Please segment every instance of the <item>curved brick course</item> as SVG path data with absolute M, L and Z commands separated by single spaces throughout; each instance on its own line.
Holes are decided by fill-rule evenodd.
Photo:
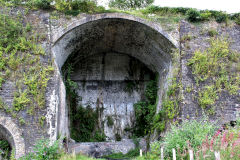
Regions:
M 13 146 L 15 150 L 15 156 L 17 159 L 21 157 L 25 154 L 25 145 L 24 140 L 22 136 L 22 132 L 18 127 L 11 119 L 10 117 L 6 117 L 2 115 L 0 117 L 0 125 L 8 131 L 11 135 L 13 139 L 13 142 L 12 142 L 14 146 Z

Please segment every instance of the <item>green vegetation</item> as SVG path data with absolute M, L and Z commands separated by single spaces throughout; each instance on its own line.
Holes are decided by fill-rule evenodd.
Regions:
M 0 156 L 4 159 L 10 159 L 11 151 L 11 147 L 7 140 L 0 139 Z
M 78 87 L 77 83 L 71 80 L 70 75 L 72 72 L 72 66 L 67 63 L 66 63 L 63 68 L 62 70 L 65 75 L 64 77 L 67 94 L 67 99 L 69 103 L 70 107 L 70 128 L 71 138 L 78 142 L 94 142 L 105 141 L 106 136 L 105 135 L 102 129 L 103 127 L 99 123 L 98 119 L 103 110 L 103 108 L 99 107 L 95 110 L 89 106 L 85 107 L 77 105 L 77 99 L 79 98 L 76 92 L 77 87 Z
M 24 3 L 22 3 L 26 0 L 0 0 L 0 3 L 6 6 L 18 6 L 20 5 L 28 8 L 29 9 L 45 9 L 56 10 L 63 13 L 76 16 L 80 13 L 90 13 L 88 14 L 96 13 L 119 12 L 123 13 L 132 14 L 144 18 L 148 20 L 160 22 L 166 24 L 171 23 L 169 24 L 174 24 L 185 18 L 191 22 L 199 22 L 212 20 L 216 20 L 218 23 L 227 22 L 230 20 L 234 21 L 238 24 L 240 24 L 240 17 L 239 13 L 233 14 L 227 14 L 221 11 L 207 10 L 199 10 L 191 8 L 175 7 L 161 7 L 152 5 L 148 6 L 155 0 L 111 0 L 109 3 L 110 9 L 108 10 L 101 6 L 97 6 L 96 1 L 94 0 L 56 0 L 55 3 L 50 4 L 54 0 L 29 0 Z M 172 26 L 166 26 L 167 29 Z M 117 7 L 119 9 L 113 9 Z M 148 15 L 155 14 L 152 16 Z
M 155 1 L 153 0 L 110 0 L 109 5 L 111 7 L 113 7 L 125 10 L 126 9 L 130 9 L 128 8 L 134 9 L 139 8 L 143 8 L 153 3 Z
M 83 155 L 72 155 L 67 154 L 63 155 L 60 159 L 61 160 L 96 160 L 95 158 L 88 157 Z M 101 159 L 97 158 L 97 159 L 98 160 L 103 160 L 105 159 Z
M 120 152 L 121 153 L 114 153 L 110 155 L 104 156 L 101 158 L 112 159 L 116 160 L 120 159 L 118 160 L 125 159 L 133 159 L 135 157 L 139 156 L 140 150 L 139 148 L 135 148 L 137 149 L 133 149 L 128 152 L 129 153 L 124 154 Z
M 111 116 L 107 116 L 107 123 L 108 127 L 112 127 L 114 125 L 113 118 Z
M 98 112 L 93 109 L 89 106 L 86 108 L 79 106 L 78 105 L 75 111 L 71 110 L 71 116 L 70 114 L 71 124 L 71 138 L 78 142 L 94 142 L 105 141 L 105 136 L 103 132 L 99 126 L 98 125 Z
M 199 93 L 199 97 L 198 102 L 199 100 L 199 104 L 204 110 L 207 106 L 211 105 L 215 105 L 214 104 L 216 100 L 217 98 L 218 100 L 217 92 L 214 86 L 212 85 L 210 86 L 205 86 L 205 88 Z
M 217 34 L 218 36 L 218 33 L 216 29 L 212 28 L 211 27 L 208 31 L 208 35 L 212 37 L 216 36 Z
M 187 121 L 187 120 L 182 122 L 179 126 L 175 125 L 171 125 L 171 129 L 166 135 L 163 140 L 165 145 L 165 149 L 166 155 L 171 156 L 172 156 L 172 148 L 173 148 L 177 149 L 180 153 L 184 152 L 184 150 L 188 149 L 189 145 L 196 151 L 197 150 L 200 145 L 201 147 L 202 142 L 206 137 L 207 136 L 212 137 L 215 131 L 216 127 L 216 125 L 206 120 L 203 120 L 199 121 L 195 120 Z
M 226 38 L 219 38 L 215 37 L 210 40 L 210 47 L 203 51 L 195 51 L 193 57 L 189 60 L 188 65 L 192 68 L 192 72 L 195 76 L 196 84 L 202 86 L 198 93 L 198 100 L 199 104 L 203 109 L 207 109 L 208 114 L 214 114 L 213 108 L 216 100 L 223 90 L 227 90 L 231 96 L 232 95 L 237 94 L 240 85 L 239 72 L 238 68 L 233 66 L 240 66 L 240 58 L 239 54 L 229 49 L 230 43 Z M 235 69 L 235 72 L 231 72 L 232 69 Z M 205 82 L 209 82 L 207 86 Z
M 145 100 L 139 102 L 135 104 L 134 103 L 134 108 L 136 121 L 135 126 L 133 129 L 133 134 L 138 137 L 144 136 L 150 133 L 153 125 L 153 120 L 156 113 L 156 108 L 157 90 L 158 92 L 157 84 L 157 80 L 153 80 L 149 82 L 148 82 L 146 86 L 145 95 Z
M 45 93 L 49 76 L 53 70 L 53 66 L 44 64 L 39 59 L 46 56 L 44 51 L 39 44 L 41 40 L 36 32 L 32 30 L 29 24 L 25 25 L 21 23 L 24 18 L 22 15 L 15 16 L 9 16 L 4 14 L 0 14 L 0 88 L 7 81 L 11 81 L 15 84 L 15 88 L 16 92 L 14 94 L 13 106 L 10 110 L 2 101 L 0 108 L 6 112 L 11 114 L 13 118 L 18 118 L 21 123 L 19 124 L 25 124 L 23 119 L 17 115 L 19 111 L 26 110 L 29 115 L 34 115 L 36 111 L 40 109 L 44 109 L 45 105 Z
M 58 151 L 60 151 L 59 144 L 59 140 L 54 142 L 53 145 L 52 143 L 51 145 L 49 140 L 41 139 L 43 140 L 38 141 L 36 145 L 34 146 L 33 151 L 34 152 L 27 153 L 29 154 L 25 156 L 20 158 L 20 160 L 52 160 L 56 160 L 60 158 L 61 156 L 61 152 Z

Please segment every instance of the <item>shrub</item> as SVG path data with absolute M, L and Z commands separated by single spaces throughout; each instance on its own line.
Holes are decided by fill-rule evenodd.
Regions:
M 219 23 L 226 22 L 228 18 L 228 15 L 227 14 L 223 12 L 218 12 L 220 13 L 215 16 L 217 17 L 215 17 L 217 22 Z
M 111 7 L 122 9 L 137 8 L 143 8 L 153 3 L 155 1 L 153 0 L 110 0 L 109 5 Z
M 236 24 L 240 25 L 240 14 L 239 16 L 235 18 L 235 20 Z
M 221 132 L 221 130 L 218 130 L 213 137 L 209 140 L 208 136 L 207 138 L 203 140 L 202 145 L 197 152 L 197 156 L 201 159 L 204 159 L 204 157 L 208 157 L 210 159 L 214 159 L 214 151 L 218 151 L 220 152 L 220 156 L 222 160 L 230 160 L 228 159 L 235 160 L 239 160 L 240 154 L 239 150 L 240 148 L 240 143 L 239 126 L 234 127 L 236 128 L 230 128 L 227 130 Z
M 135 113 L 136 123 L 134 128 L 134 132 L 135 136 L 140 137 L 146 135 L 150 132 L 153 125 L 154 115 L 155 117 L 156 111 L 156 106 L 157 90 L 158 90 L 157 85 L 157 81 L 155 80 L 151 80 L 153 81 L 148 82 L 146 87 L 145 94 L 146 99 L 135 104 L 134 105 L 134 109 Z
M 186 120 L 182 122 L 179 126 L 175 125 L 171 125 L 171 130 L 167 133 L 163 140 L 164 140 L 165 148 L 166 155 L 172 156 L 172 147 L 180 151 L 177 152 L 184 152 L 188 147 L 189 143 L 190 143 L 192 148 L 195 150 L 200 146 L 201 146 L 202 142 L 206 137 L 207 136 L 212 137 L 216 128 L 215 124 L 210 122 L 205 119 L 203 119 L 199 121 L 195 120 L 189 120 L 191 121 Z M 162 143 L 157 142 L 158 146 Z
M 208 35 L 212 37 L 216 36 L 217 34 L 218 36 L 218 33 L 216 29 L 212 28 L 208 30 Z
M 200 19 L 206 21 L 210 19 L 212 15 L 211 12 L 207 11 L 206 11 L 202 13 L 200 13 Z
M 69 2 L 67 2 L 63 0 L 57 0 L 55 5 L 56 9 L 65 13 L 66 14 L 75 16 L 79 14 L 80 12 L 89 13 L 97 13 L 105 11 L 105 8 L 101 6 L 97 6 L 96 1 L 92 0 L 77 0 Z
M 33 5 L 37 7 L 37 8 L 46 9 L 50 9 L 51 7 L 51 2 L 54 0 L 33 0 Z
M 0 159 L 1 157 L 5 159 L 9 159 L 10 157 L 11 147 L 9 143 L 8 142 L 8 141 L 1 139 L 0 140 Z
M 43 140 L 38 141 L 36 145 L 34 146 L 33 151 L 27 155 L 19 159 L 22 160 L 52 160 L 59 159 L 61 155 L 60 156 L 59 147 L 59 140 L 54 142 L 53 145 L 52 143 L 51 145 L 49 140 L 41 139 Z
M 212 85 L 210 86 L 206 86 L 203 91 L 199 92 L 199 99 L 198 97 L 199 104 L 204 110 L 207 106 L 212 105 L 214 104 L 216 99 L 218 99 L 217 92 L 214 86 Z
M 189 9 L 186 14 L 187 15 L 187 19 L 191 22 L 197 22 L 201 20 L 201 15 L 199 11 L 195 9 Z

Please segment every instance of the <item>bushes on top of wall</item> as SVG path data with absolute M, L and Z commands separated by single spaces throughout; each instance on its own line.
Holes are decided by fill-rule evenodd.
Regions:
M 111 7 L 113 7 L 125 10 L 126 9 L 130 9 L 143 8 L 153 3 L 155 1 L 153 0 L 110 0 L 109 5 Z

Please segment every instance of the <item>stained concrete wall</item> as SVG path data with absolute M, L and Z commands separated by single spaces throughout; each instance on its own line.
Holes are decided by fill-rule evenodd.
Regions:
M 144 91 L 148 82 L 155 79 L 156 75 L 141 62 L 132 57 L 124 54 L 116 53 L 104 53 L 91 56 L 85 59 L 80 60 L 73 66 L 73 70 L 71 76 L 71 80 L 75 81 L 78 84 L 77 93 L 79 97 L 78 100 L 78 105 L 80 106 L 87 107 L 88 106 L 95 109 L 99 108 L 103 109 L 99 118 L 100 125 L 108 139 L 114 140 L 116 134 L 120 135 L 123 138 L 128 138 L 131 136 L 129 132 L 125 132 L 125 128 L 133 128 L 135 120 L 134 108 L 134 104 L 144 99 Z M 110 117 L 113 119 L 113 126 L 107 126 L 107 118 Z

